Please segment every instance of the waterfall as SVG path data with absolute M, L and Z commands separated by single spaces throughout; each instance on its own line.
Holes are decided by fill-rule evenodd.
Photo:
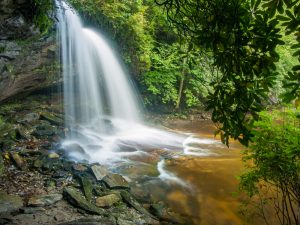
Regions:
M 63 149 L 67 151 L 69 157 L 75 160 L 86 160 L 89 162 L 100 162 L 104 164 L 112 166 L 114 162 L 128 162 L 128 157 L 138 155 L 149 155 L 154 150 L 173 151 L 182 152 L 187 155 L 192 150 L 184 150 L 189 148 L 189 143 L 186 141 L 187 135 L 152 128 L 144 125 L 140 116 L 141 112 L 136 92 L 128 77 L 122 68 L 121 64 L 106 40 L 100 33 L 88 28 L 84 27 L 79 17 L 72 7 L 62 0 L 56 0 L 58 24 L 58 38 L 61 51 L 60 51 L 64 84 L 64 98 L 66 137 L 62 144 Z
M 104 118 L 108 116 L 114 118 L 134 122 L 140 122 L 140 108 L 134 92 L 134 88 L 129 81 L 118 60 L 105 38 L 99 33 L 84 27 L 79 17 L 73 9 L 65 1 L 57 1 L 58 11 L 58 25 L 59 37 L 61 48 L 61 59 L 63 67 L 64 91 L 64 99 L 66 127 L 71 128 L 74 124 L 87 126 L 92 125 L 97 121 L 97 130 L 100 132 L 106 132 L 107 125 Z M 68 135 L 73 136 L 74 132 L 71 131 Z

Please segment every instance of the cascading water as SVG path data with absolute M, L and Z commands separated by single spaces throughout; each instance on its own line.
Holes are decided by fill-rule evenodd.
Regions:
M 61 46 L 61 51 L 63 68 L 65 107 L 65 112 L 66 116 L 72 118 L 73 122 L 66 118 L 68 128 L 75 123 L 88 125 L 94 123 L 94 121 L 108 114 L 112 117 L 134 122 L 139 122 L 139 107 L 134 93 L 134 88 L 130 84 L 117 59 L 103 37 L 99 34 L 88 28 L 84 28 L 79 18 L 74 12 L 66 3 L 62 1 L 59 6 L 59 27 Z M 104 112 L 105 106 L 109 108 L 110 112 Z M 98 128 L 105 127 L 102 122 Z
M 57 0 L 59 40 L 61 47 L 61 59 L 63 67 L 65 120 L 68 130 L 66 139 L 63 144 L 63 148 L 67 149 L 70 156 L 76 160 L 87 160 L 90 162 L 101 162 L 102 164 L 111 165 L 116 161 L 119 166 L 121 162 L 127 163 L 131 160 L 127 156 L 138 155 L 149 155 L 153 149 L 172 150 L 186 154 L 190 152 L 187 135 L 178 134 L 173 132 L 169 132 L 147 127 L 143 125 L 140 116 L 141 112 L 134 88 L 129 81 L 115 55 L 104 38 L 98 33 L 88 28 L 84 28 L 79 17 L 67 3 L 61 0 Z M 158 163 L 158 172 L 162 175 L 164 168 L 163 163 Z M 207 150 L 198 148 L 201 150 L 200 155 L 208 154 Z M 197 155 L 194 150 L 197 149 L 193 148 L 192 155 Z M 160 176 L 165 179 L 170 176 Z

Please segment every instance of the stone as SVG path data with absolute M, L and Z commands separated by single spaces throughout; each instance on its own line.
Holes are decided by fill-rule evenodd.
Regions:
M 132 207 L 136 210 L 144 215 L 149 216 L 147 217 L 152 217 L 153 219 L 153 215 L 152 215 L 144 208 L 139 204 L 129 192 L 125 191 L 121 191 L 120 193 L 124 202 L 128 204 L 128 205 Z
M 73 166 L 72 164 L 72 169 L 79 172 L 83 172 L 87 170 L 87 167 L 81 164 L 74 164 Z
M 64 122 L 63 119 L 56 115 L 57 114 L 46 112 L 42 112 L 40 116 L 41 119 L 46 120 L 50 122 L 50 124 L 60 126 L 61 124 L 62 126 Z
M 47 195 L 36 196 L 29 198 L 28 203 L 29 206 L 37 207 L 41 207 L 51 205 L 61 200 L 64 197 L 60 194 L 51 194 Z
M 102 196 L 104 194 L 105 190 L 106 189 L 101 186 L 97 185 L 96 184 L 93 188 L 93 190 L 96 196 Z
M 67 156 L 73 157 L 77 159 L 80 158 L 85 159 L 89 159 L 90 157 L 85 151 L 79 144 L 74 143 L 72 144 L 63 146 L 63 150 L 69 155 Z
M 27 166 L 26 167 L 26 163 L 20 155 L 16 152 L 11 152 L 11 157 L 18 168 L 22 170 L 26 170 Z
M 92 192 L 93 190 L 92 183 L 88 178 L 84 176 L 80 176 L 80 180 L 83 191 L 84 194 L 87 200 L 89 201 L 91 200 L 93 196 Z
M 45 137 L 47 137 L 55 135 L 57 132 L 57 131 L 56 127 L 50 125 L 45 123 L 46 124 L 40 124 L 35 127 L 36 129 L 36 130 L 32 132 L 32 136 L 33 135 L 38 138 Z
M 61 156 L 57 154 L 58 153 L 53 152 L 49 154 L 48 153 L 48 158 L 55 159 L 53 158 L 58 158 Z
M 74 206 L 84 210 L 90 213 L 95 214 L 101 215 L 105 213 L 106 212 L 102 209 L 97 207 L 91 203 L 86 200 L 76 189 L 72 188 L 65 188 L 64 191 L 64 196 L 68 202 Z
M 98 197 L 96 200 L 96 206 L 101 207 L 110 207 L 117 203 L 122 199 L 120 195 L 114 194 L 108 194 L 110 195 L 101 196 L 103 197 Z
M 4 192 L 0 191 L 0 214 L 5 213 L 9 213 L 17 211 L 22 207 L 23 207 L 23 203 L 21 198 L 18 196 L 9 195 Z
M 23 123 L 31 123 L 37 121 L 40 117 L 41 116 L 37 113 L 29 113 L 27 114 L 21 119 L 16 122 Z
M 91 166 L 91 169 L 93 173 L 96 178 L 97 181 L 99 181 L 103 179 L 107 174 L 108 176 L 108 172 L 107 170 L 104 166 L 98 165 L 95 165 Z
M 57 225 L 116 225 L 116 223 L 114 219 L 108 218 L 82 218 L 80 219 L 68 222 L 60 223 Z
M 128 183 L 121 175 L 117 174 L 110 174 L 108 175 L 107 175 L 102 179 L 103 181 L 109 188 L 114 189 L 120 188 L 121 189 L 129 189 L 129 185 Z
M 167 221 L 173 224 L 192 224 L 192 221 L 189 220 L 189 218 L 181 216 L 180 214 L 174 212 L 170 209 L 165 206 L 162 202 L 158 202 L 160 203 L 152 204 L 150 207 L 150 211 L 161 220 Z

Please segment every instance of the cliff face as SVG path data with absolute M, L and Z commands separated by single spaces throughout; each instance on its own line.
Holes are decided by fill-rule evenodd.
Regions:
M 39 31 L 32 22 L 33 12 L 33 3 L 29 0 L 2 0 L 0 3 L 0 103 L 15 96 L 23 96 L 33 91 L 49 87 L 59 83 L 58 77 L 59 65 L 57 61 L 57 46 L 54 33 L 42 36 Z

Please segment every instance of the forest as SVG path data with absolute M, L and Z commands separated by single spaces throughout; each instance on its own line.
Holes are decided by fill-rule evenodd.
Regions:
M 300 224 L 300 2 L 296 0 L 128 0 L 8 0 L 0 4 L 0 151 L 0 224 L 187 224 L 191 225 L 218 224 Z

